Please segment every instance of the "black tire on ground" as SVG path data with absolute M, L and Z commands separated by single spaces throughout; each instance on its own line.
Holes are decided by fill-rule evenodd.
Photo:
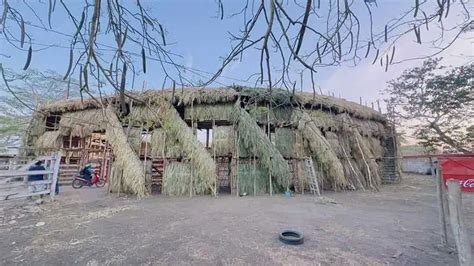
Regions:
M 83 186 L 83 182 L 81 180 L 75 179 L 72 181 L 72 187 L 76 189 L 78 189 L 82 187 Z
M 286 230 L 282 232 L 281 232 L 279 236 L 280 241 L 286 244 L 293 245 L 299 245 L 304 243 L 304 238 L 303 234 L 296 231 L 290 230 Z
M 99 188 L 104 186 L 106 182 L 105 181 L 105 180 L 101 178 L 102 179 L 98 179 L 100 180 L 96 183 L 96 187 L 98 187 Z

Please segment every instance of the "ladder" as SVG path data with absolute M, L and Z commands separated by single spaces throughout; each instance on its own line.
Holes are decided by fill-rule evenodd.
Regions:
M 316 195 L 316 192 L 318 196 L 320 196 L 320 192 L 319 185 L 315 169 L 314 168 L 313 160 L 311 158 L 307 158 L 305 159 L 306 169 L 306 173 L 309 180 L 310 191 L 315 195 Z

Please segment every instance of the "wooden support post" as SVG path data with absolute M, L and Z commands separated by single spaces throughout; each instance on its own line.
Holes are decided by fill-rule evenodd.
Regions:
M 473 265 L 471 247 L 467 230 L 462 219 L 462 205 L 460 185 L 458 180 L 450 179 L 448 182 L 448 194 L 449 212 L 450 222 L 454 237 L 456 245 L 459 261 L 460 266 L 468 266 Z
M 240 142 L 240 135 L 237 130 L 236 133 L 237 136 L 236 141 L 236 195 L 238 196 L 240 195 L 239 186 L 239 162 L 240 156 L 239 152 L 240 148 L 239 146 Z
M 363 103 L 362 98 L 362 97 L 360 95 L 360 105 L 362 105 L 362 101 Z
M 161 184 L 161 191 L 160 191 L 163 195 L 164 187 L 164 181 L 165 173 L 167 165 L 167 161 L 165 155 L 166 157 L 165 150 L 165 149 L 167 137 L 166 132 L 164 135 L 164 138 L 162 150 L 163 168 Z
M 256 196 L 256 159 L 255 152 L 256 154 L 255 148 L 254 146 L 252 150 L 253 166 L 253 195 Z
M 274 195 L 273 194 L 272 179 L 272 167 L 269 167 L 269 188 L 270 196 Z M 272 165 L 272 159 L 270 156 L 270 165 Z
M 377 100 L 377 104 L 378 112 L 381 113 L 383 113 L 381 111 L 380 102 L 381 101 Z
M 51 164 L 51 166 L 53 169 L 53 174 L 51 175 L 51 179 L 50 196 L 53 201 L 54 199 L 55 194 L 57 183 L 58 185 L 59 173 L 60 163 L 62 154 L 60 153 L 62 152 L 56 152 L 53 156 L 53 160 Z
M 270 119 L 271 103 L 268 104 L 267 121 L 267 127 L 268 137 L 271 143 L 271 132 Z M 269 178 L 269 188 L 270 196 L 274 195 L 273 194 L 272 181 L 272 159 L 270 156 Z
M 214 161 L 216 164 L 217 170 L 215 182 L 214 187 L 214 196 L 217 197 L 217 192 L 218 194 L 217 187 L 219 172 L 219 165 L 216 159 L 216 152 L 215 133 L 215 121 L 213 118 L 212 123 L 212 145 L 213 157 Z M 207 131 L 207 145 L 209 145 L 209 128 Z
M 439 167 L 437 167 L 432 169 L 432 174 L 434 171 L 434 175 L 436 180 L 437 198 L 438 200 L 438 205 L 439 221 L 441 226 L 442 236 L 442 242 L 443 246 L 447 247 L 448 243 L 447 238 L 447 222 L 446 224 L 447 211 L 445 201 L 446 197 L 445 194 L 445 190 L 442 177 L 442 174 Z
M 147 159 L 148 153 L 147 148 L 148 150 L 148 145 L 149 129 L 147 125 L 146 129 L 145 138 L 148 138 L 145 140 L 144 155 L 144 163 L 143 161 L 144 170 L 145 176 L 147 172 L 147 163 Z M 149 182 L 149 189 L 148 189 L 151 194 L 151 175 L 150 178 L 146 178 L 146 181 Z M 140 146 L 141 148 L 141 144 L 140 142 Z

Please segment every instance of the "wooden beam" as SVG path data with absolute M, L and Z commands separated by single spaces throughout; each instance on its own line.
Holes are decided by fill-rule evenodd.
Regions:
M 445 203 L 445 192 L 444 185 L 442 179 L 442 174 L 439 167 L 437 167 L 432 169 L 432 173 L 434 173 L 436 182 L 436 187 L 438 203 L 438 213 L 440 225 L 441 225 L 442 241 L 443 246 L 447 247 L 448 243 L 447 238 L 447 222 L 446 224 L 447 211 Z
M 459 261 L 460 266 L 468 266 L 472 265 L 472 255 L 471 246 L 468 233 L 463 221 L 462 216 L 462 205 L 460 185 L 458 180 L 450 179 L 448 182 L 448 197 L 450 222 L 454 237 L 456 245 Z

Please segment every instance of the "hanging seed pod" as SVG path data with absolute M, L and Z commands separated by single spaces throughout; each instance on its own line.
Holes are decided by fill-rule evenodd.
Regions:
M 53 7 L 53 5 L 52 0 L 49 0 L 48 7 L 48 22 L 50 30 L 52 28 L 51 23 L 51 18 Z
M 388 40 L 388 25 L 385 25 L 385 30 L 384 31 L 385 35 L 384 33 L 384 39 L 386 43 Z
M 340 61 L 342 57 L 342 53 L 341 40 L 339 30 L 337 33 L 338 49 L 338 57 Z
M 83 70 L 84 82 L 84 89 L 88 89 L 88 78 L 87 65 L 86 65 Z
M 78 37 L 77 36 L 80 32 L 83 26 L 85 19 L 85 13 L 83 10 L 81 17 L 81 19 L 77 27 L 75 34 L 74 33 L 74 38 Z
M 82 92 L 83 87 L 83 83 L 82 74 L 83 68 L 81 64 L 79 72 L 79 86 Z
M 367 50 L 365 56 L 365 58 L 367 58 L 369 54 L 371 46 L 371 42 L 369 41 L 367 46 Z
M 447 0 L 447 5 L 446 9 L 445 18 L 447 18 L 450 10 L 450 0 Z
M 419 9 L 419 0 L 415 0 L 415 7 L 414 16 L 416 19 Z
M 142 46 L 141 52 L 142 60 L 142 64 L 143 72 L 146 73 L 146 59 L 145 50 Z
M 73 62 L 73 49 L 71 46 L 69 58 L 69 63 L 66 74 L 64 75 L 63 80 L 66 80 L 69 75 L 72 68 Z
M 219 1 L 219 5 L 221 17 L 220 18 L 222 21 L 224 17 L 224 10 L 223 6 L 222 1 Z
M 123 67 L 121 81 L 120 87 L 120 91 L 123 92 L 125 91 L 126 80 L 127 66 L 125 62 L 124 61 Z
M 390 64 L 392 64 L 394 58 L 395 52 L 395 44 L 392 49 L 392 52 L 390 60 Z
M 322 63 L 322 59 L 320 51 L 319 42 L 318 42 L 316 46 L 317 53 L 318 55 L 318 59 L 319 63 Z
M 164 33 L 164 29 L 160 23 L 159 25 L 160 31 L 164 47 L 165 45 L 166 47 L 166 41 Z
M 383 65 L 383 57 L 380 57 L 379 61 L 380 63 L 381 68 Z
M 413 28 L 414 32 L 416 36 L 417 42 L 417 43 L 421 44 L 421 35 L 419 27 L 418 26 L 418 29 L 414 23 Z
M 377 49 L 376 55 L 372 63 L 373 64 L 375 64 L 376 60 L 377 61 L 379 54 L 379 49 Z
M 25 64 L 23 68 L 23 70 L 27 70 L 31 62 L 32 56 L 32 47 L 31 44 L 28 50 L 27 59 Z
M 26 32 L 25 28 L 25 24 L 23 20 L 21 20 L 21 30 L 20 43 L 20 47 L 23 48 L 25 40 Z
M 389 71 L 388 70 L 389 60 L 388 54 L 386 54 L 386 61 L 385 72 Z

